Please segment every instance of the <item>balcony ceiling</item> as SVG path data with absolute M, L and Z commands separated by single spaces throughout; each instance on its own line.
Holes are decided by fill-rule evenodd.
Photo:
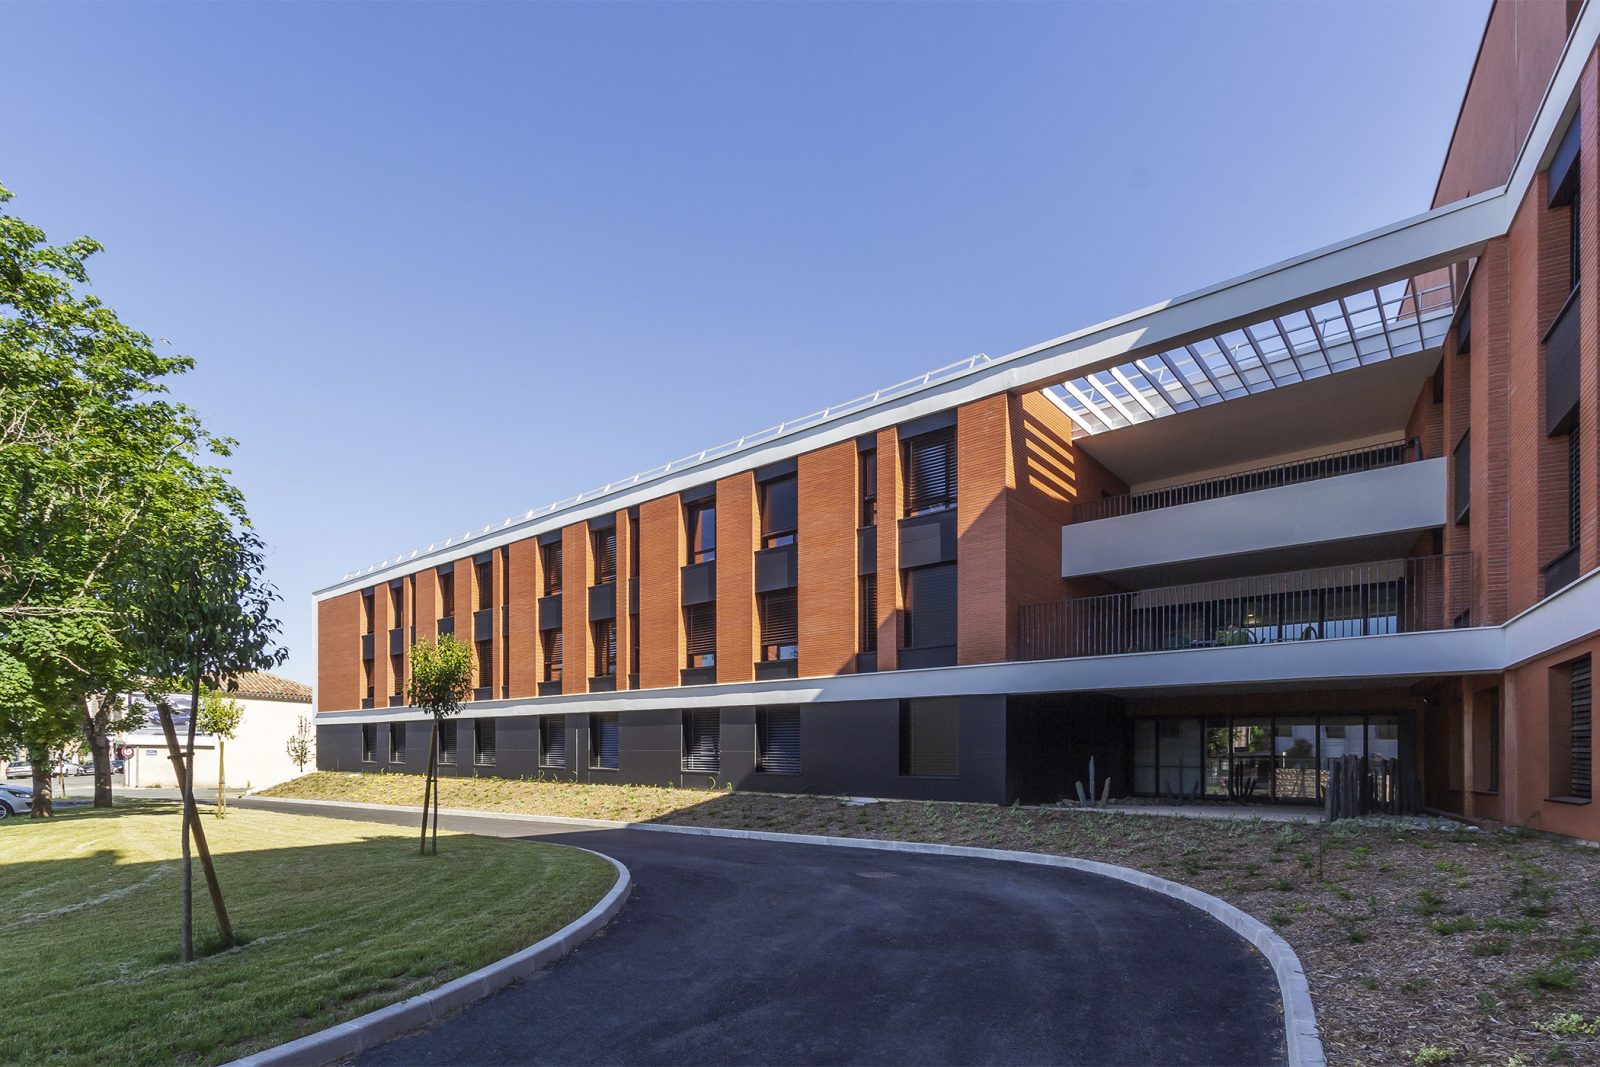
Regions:
M 1282 457 L 1323 453 L 1362 443 L 1402 437 L 1414 404 L 1439 363 L 1437 346 L 1272 389 L 1249 393 L 1223 403 L 1205 404 L 1109 432 L 1077 437 L 1076 444 L 1135 489 L 1151 488 L 1210 474 L 1264 465 Z

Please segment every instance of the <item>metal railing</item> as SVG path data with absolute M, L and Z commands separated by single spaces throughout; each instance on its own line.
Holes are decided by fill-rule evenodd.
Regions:
M 1245 645 L 1448 629 L 1470 621 L 1470 553 L 1456 553 L 1349 565 L 1080 598 L 1019 607 L 1019 658 L 1029 660 Z
M 1421 458 L 1420 439 L 1411 438 L 1308 458 L 1300 459 L 1218 477 L 1081 502 L 1073 508 L 1073 522 L 1077 523 L 1132 514 L 1396 465 Z

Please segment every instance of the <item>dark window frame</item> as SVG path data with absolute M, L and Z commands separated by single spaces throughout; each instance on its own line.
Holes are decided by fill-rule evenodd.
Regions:
M 554 768 L 563 769 L 567 768 L 566 715 L 540 716 L 539 721 L 539 766 L 543 768 Z M 559 749 L 559 759 L 553 759 L 551 755 Z M 552 740 L 558 740 L 558 744 L 552 745 Z
M 798 480 L 796 475 L 792 474 L 762 482 L 758 487 L 758 506 L 760 515 L 761 545 L 763 549 L 796 544 L 798 529 Z
M 389 744 L 388 761 L 389 765 L 404 764 L 406 760 L 406 723 L 389 723 Z
M 716 558 L 716 502 L 714 497 L 684 505 L 684 516 L 688 565 L 711 561 Z
M 758 708 L 756 726 L 757 741 L 755 770 L 759 773 L 797 775 L 801 773 L 801 735 L 802 727 L 801 710 L 797 707 L 783 708 Z M 792 743 L 792 752 L 785 751 Z
M 907 518 L 951 510 L 957 506 L 957 441 L 954 427 L 947 427 L 907 439 L 902 445 L 904 469 L 904 502 L 902 513 Z
M 547 682 L 557 682 L 562 681 L 564 650 L 564 644 L 562 636 L 562 628 L 557 627 L 541 631 L 542 672 L 543 680 Z
M 876 449 L 859 452 L 858 462 L 859 498 L 858 525 L 863 528 L 876 526 L 878 519 L 878 471 Z
M 362 724 L 362 763 L 377 765 L 378 724 L 374 723 Z
M 617 572 L 616 530 L 614 526 L 591 532 L 591 551 L 593 562 L 593 585 L 598 586 L 616 582 Z
M 494 767 L 496 762 L 497 734 L 497 720 L 490 718 L 473 718 L 473 766 L 478 767 Z
M 680 769 L 682 773 L 710 774 L 720 774 L 720 736 L 721 718 L 719 709 L 696 709 L 683 711 L 682 720 L 680 756 Z
M 596 620 L 591 623 L 591 636 L 594 654 L 593 677 L 614 677 L 617 672 L 617 656 L 616 623 L 615 619 Z
M 455 766 L 457 754 L 458 723 L 451 719 L 445 719 L 438 724 L 439 735 L 438 742 L 438 761 L 440 765 L 449 766 Z
M 605 713 L 590 713 L 588 720 L 589 748 L 589 770 L 616 771 L 620 769 L 620 717 L 617 712 Z M 608 730 L 612 735 L 613 743 L 608 753 L 604 740 Z
M 798 602 L 796 589 L 789 588 L 757 594 L 757 612 L 761 643 L 761 661 L 772 662 L 798 659 Z
M 715 601 L 684 606 L 683 613 L 685 640 L 685 666 L 690 669 L 715 666 L 717 633 Z

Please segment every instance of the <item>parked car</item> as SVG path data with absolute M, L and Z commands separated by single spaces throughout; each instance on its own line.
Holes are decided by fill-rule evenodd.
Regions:
M 0 820 L 31 810 L 33 799 L 31 787 L 0 784 Z
M 10 763 L 7 770 L 6 778 L 32 778 L 32 772 L 31 764 L 25 761 L 16 762 Z

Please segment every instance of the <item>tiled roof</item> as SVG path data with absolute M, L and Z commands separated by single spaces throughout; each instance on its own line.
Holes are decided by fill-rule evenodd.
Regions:
M 235 690 L 225 685 L 224 690 L 238 697 L 308 703 L 312 701 L 312 691 L 310 686 L 269 673 L 252 671 L 239 674 L 233 680 L 238 684 Z

